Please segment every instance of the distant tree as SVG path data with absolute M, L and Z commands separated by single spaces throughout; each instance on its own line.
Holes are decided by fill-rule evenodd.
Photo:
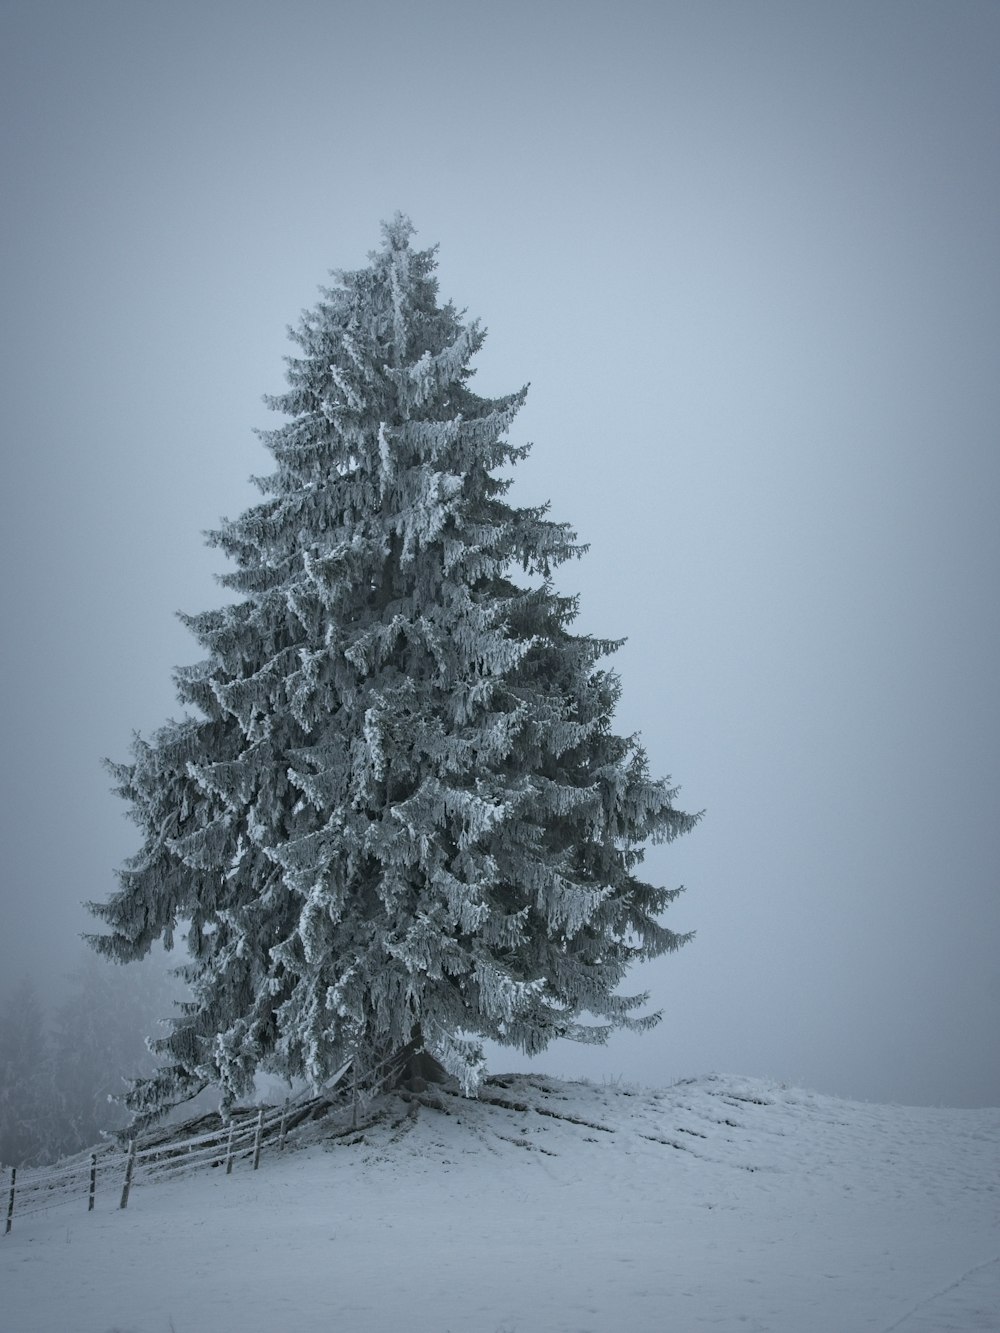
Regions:
M 130 1118 L 122 1100 L 132 1081 L 153 1075 L 157 1065 L 146 1044 L 146 1036 L 156 1030 L 157 1021 L 171 1016 L 174 990 L 162 968 L 148 964 L 141 967 L 109 967 L 91 954 L 71 977 L 71 992 L 56 1011 L 52 1040 L 53 1100 L 57 1117 L 58 1152 L 61 1156 L 77 1152 L 99 1141 L 103 1134 L 125 1127 Z
M 53 1159 L 57 1152 L 57 1109 L 54 1103 L 51 1056 L 42 1007 L 33 982 L 27 976 L 7 993 L 0 1008 L 0 1161 L 6 1165 L 36 1164 Z
M 142 848 L 121 870 L 119 892 L 91 909 L 112 931 L 93 940 L 105 955 L 132 960 L 185 924 L 193 1000 L 157 1047 L 165 1066 L 132 1090 L 131 1107 L 146 1117 L 214 1082 L 227 1102 L 248 1089 L 257 1068 L 320 1083 L 350 1058 L 359 1076 L 373 1080 L 425 1049 L 472 1092 L 483 1070 L 482 1037 L 538 1053 L 556 1036 L 603 1042 L 614 1028 L 647 1029 L 660 1015 L 635 1016 L 647 997 L 617 993 L 629 966 L 685 942 L 656 919 L 678 891 L 645 884 L 636 874 L 646 840 L 670 841 L 696 821 L 673 806 L 673 789 L 650 776 L 642 747 L 610 729 L 620 681 L 597 663 L 619 645 L 570 632 L 577 600 L 555 592 L 551 570 L 582 550 L 569 526 L 507 503 L 504 469 L 527 454 L 506 437 L 526 390 L 493 400 L 472 393 L 470 362 L 485 333 L 437 296 L 434 250 L 413 250 L 410 222 L 397 214 L 367 269 L 342 274 L 292 335 L 303 355 L 288 362 L 289 391 L 268 401 L 291 419 L 263 436 L 278 469 L 258 483 L 265 499 L 209 536 L 237 565 L 221 580 L 241 601 L 184 619 L 208 656 L 175 676 L 180 701 L 197 711 L 134 744 L 132 762 L 114 767 L 118 786 L 143 834 Z

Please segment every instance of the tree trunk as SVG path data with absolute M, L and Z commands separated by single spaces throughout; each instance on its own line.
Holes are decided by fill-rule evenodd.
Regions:
M 424 1048 L 422 1036 L 418 1028 L 413 1038 L 392 1057 L 385 1085 L 388 1089 L 401 1089 L 412 1092 L 423 1092 L 431 1084 L 440 1084 L 449 1081 L 449 1075 L 437 1059 Z

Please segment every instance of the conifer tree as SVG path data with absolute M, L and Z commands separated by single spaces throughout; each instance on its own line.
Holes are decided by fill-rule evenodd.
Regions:
M 129 1082 L 140 1076 L 149 1077 L 157 1066 L 144 1040 L 173 1009 L 179 988 L 157 963 L 150 961 L 127 968 L 110 967 L 89 952 L 84 963 L 72 973 L 70 993 L 55 1011 L 52 1040 L 54 1102 L 58 1115 L 58 1155 L 70 1155 L 99 1142 L 103 1134 L 124 1128 L 130 1117 L 121 1102 Z
M 400 1054 L 426 1050 L 471 1093 L 483 1071 L 482 1037 L 537 1053 L 558 1036 L 601 1042 L 616 1028 L 646 1029 L 660 1015 L 635 1015 L 648 997 L 617 992 L 628 967 L 685 942 L 656 919 L 679 890 L 651 886 L 636 875 L 646 841 L 671 841 L 696 821 L 673 806 L 675 790 L 650 776 L 644 750 L 611 730 L 620 681 L 599 662 L 619 645 L 571 632 L 577 601 L 554 590 L 551 571 L 585 548 L 542 508 L 509 505 L 504 468 L 526 455 L 506 437 L 527 390 L 490 400 L 472 392 L 470 362 L 484 340 L 481 326 L 438 298 L 434 250 L 415 250 L 409 220 L 397 214 L 365 269 L 341 274 L 291 335 L 302 354 L 288 360 L 288 391 L 266 401 L 289 419 L 262 437 L 278 466 L 258 483 L 264 499 L 208 536 L 236 565 L 221 580 L 237 601 L 184 619 L 203 649 L 205 660 L 174 673 L 180 702 L 193 711 L 134 744 L 132 762 L 112 767 L 144 840 L 122 871 L 118 893 L 91 909 L 112 931 L 93 940 L 99 951 L 124 962 L 185 928 L 192 999 L 157 1048 L 165 1063 L 156 1077 L 134 1087 L 132 1109 L 147 1117 L 211 1083 L 221 1086 L 224 1104 L 246 1091 L 257 1069 L 321 1083 L 350 1059 L 359 1075 L 376 1081 Z
M 55 1155 L 58 1135 L 51 1051 L 42 1006 L 33 982 L 26 975 L 4 995 L 0 1008 L 0 1163 L 10 1166 L 33 1165 L 52 1160 Z

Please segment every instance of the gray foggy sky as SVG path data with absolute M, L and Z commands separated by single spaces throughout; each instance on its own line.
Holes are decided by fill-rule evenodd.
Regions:
M 397 207 L 413 217 L 420 245 L 440 242 L 440 289 L 489 325 L 478 384 L 488 394 L 533 384 L 515 436 L 536 442 L 514 492 L 525 503 L 546 498 L 592 548 L 559 582 L 581 596 L 581 629 L 629 639 L 615 661 L 624 683 L 619 729 L 642 731 L 654 773 L 674 775 L 684 808 L 708 810 L 696 832 L 647 858 L 651 878 L 689 886 L 667 923 L 699 937 L 637 978 L 668 1013 L 657 1032 L 597 1050 L 560 1045 L 540 1061 L 550 1072 L 662 1082 L 715 1069 L 769 1076 L 863 1099 L 1000 1105 L 1000 988 L 998 627 L 1000 358 L 1000 6 L 991 2 L 575 3 L 101 3 L 0 2 L 3 506 L 0 989 L 26 969 L 54 978 L 76 963 L 83 899 L 105 897 L 138 838 L 98 763 L 177 712 L 169 672 L 200 654 L 172 613 L 220 604 L 219 559 L 200 534 L 254 499 L 247 476 L 271 470 L 251 427 L 270 423 L 259 397 L 282 388 L 286 333 L 333 267 L 359 267 Z

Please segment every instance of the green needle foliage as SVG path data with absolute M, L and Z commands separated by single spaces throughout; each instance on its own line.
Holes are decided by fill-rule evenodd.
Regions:
M 192 1000 L 156 1048 L 164 1063 L 157 1076 L 134 1085 L 130 1104 L 140 1117 L 150 1117 L 209 1084 L 220 1085 L 225 1103 L 247 1090 L 258 1069 L 322 1083 L 347 1061 L 373 1080 L 396 1053 L 424 1047 L 472 1093 L 483 1070 L 482 1037 L 537 1053 L 556 1036 L 603 1042 L 614 1028 L 647 1028 L 660 1016 L 635 1014 L 648 997 L 617 993 L 630 964 L 675 949 L 686 940 L 657 920 L 676 893 L 637 878 L 644 842 L 672 840 L 696 822 L 673 806 L 675 790 L 651 777 L 641 745 L 612 731 L 619 678 L 598 664 L 619 645 L 571 632 L 577 601 L 553 590 L 551 571 L 582 550 L 568 526 L 507 502 L 508 468 L 526 454 L 506 437 L 526 390 L 490 400 L 472 392 L 470 363 L 485 333 L 438 296 L 434 250 L 413 250 L 409 220 L 397 214 L 368 268 L 341 274 L 293 335 L 301 354 L 288 362 L 288 391 L 268 401 L 288 420 L 263 436 L 277 469 L 258 483 L 264 499 L 209 536 L 235 563 L 222 580 L 239 600 L 186 620 L 206 657 L 175 674 L 179 697 L 192 713 L 135 743 L 132 761 L 113 770 L 143 836 L 142 848 L 121 870 L 119 892 L 91 909 L 112 931 L 93 940 L 100 952 L 120 960 L 136 959 L 184 925 Z

